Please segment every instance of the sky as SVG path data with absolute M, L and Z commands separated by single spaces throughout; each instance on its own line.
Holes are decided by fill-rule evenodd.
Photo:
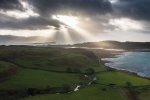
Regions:
M 0 37 L 5 36 L 18 36 L 27 37 L 38 36 L 46 38 L 46 41 L 53 41 L 57 43 L 65 43 L 69 44 L 83 42 L 88 42 L 108 40 L 127 41 L 150 42 L 150 0 L 0 0 Z M 41 42 L 41 40 L 38 41 Z M 8 39 L 10 38 L 5 38 Z

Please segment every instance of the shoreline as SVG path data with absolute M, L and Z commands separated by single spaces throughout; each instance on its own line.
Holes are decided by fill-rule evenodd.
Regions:
M 111 63 L 111 61 L 103 60 L 102 59 L 104 58 L 99 58 L 101 62 L 101 66 L 102 65 L 107 68 L 110 68 L 117 71 L 126 73 L 131 74 L 138 77 L 143 78 L 150 80 L 150 78 L 149 78 L 145 76 L 140 75 L 136 72 L 127 70 L 128 69 L 119 69 L 109 66 L 106 65 L 106 63 Z M 109 57 L 107 58 L 111 58 L 113 57 Z
M 96 53 L 94 54 L 98 57 L 99 63 L 99 64 L 107 68 L 110 68 L 117 71 L 126 73 L 131 74 L 138 77 L 143 78 L 150 80 L 150 78 L 145 76 L 139 75 L 139 73 L 132 71 L 130 71 L 126 69 L 119 69 L 109 66 L 106 65 L 106 63 L 113 63 L 113 62 L 106 60 L 102 60 L 105 58 L 117 58 L 117 56 L 122 55 L 127 52 L 145 52 L 141 50 L 142 51 L 137 50 L 139 51 L 133 50 L 128 50 L 122 51 L 118 51 L 108 50 L 110 51 L 106 50 L 100 50 L 94 49 L 96 50 L 92 49 L 94 50 L 89 50 L 92 51 L 94 53 Z

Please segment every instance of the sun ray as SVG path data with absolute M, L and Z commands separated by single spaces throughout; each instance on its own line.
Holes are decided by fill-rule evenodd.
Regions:
M 87 31 L 77 26 L 72 28 L 76 31 L 77 34 L 85 38 L 85 40 L 96 40 L 96 37 Z
M 65 42 L 70 44 L 74 42 L 73 41 L 69 33 L 67 28 L 64 27 L 66 26 L 60 26 L 62 27 L 61 30 L 64 36 Z
M 96 37 L 88 32 L 88 31 L 85 30 L 80 27 L 79 26 L 80 23 L 77 17 L 73 16 L 59 15 L 53 15 L 52 18 L 59 21 L 64 24 L 68 27 L 68 29 L 74 30 L 76 33 L 76 34 L 80 36 L 86 40 L 93 39 L 93 40 L 97 38 Z M 62 31 L 65 36 L 66 41 L 71 41 L 71 38 L 69 34 L 67 29 L 63 28 L 63 31 Z

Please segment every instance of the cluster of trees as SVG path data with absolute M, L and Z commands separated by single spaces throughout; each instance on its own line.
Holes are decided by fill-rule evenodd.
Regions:
M 8 98 L 11 98 L 11 100 L 15 100 L 19 98 L 30 96 L 32 96 L 40 94 L 47 94 L 62 93 L 67 93 L 71 91 L 72 91 L 72 89 L 70 85 L 64 84 L 66 85 L 62 85 L 61 87 L 52 87 L 48 86 L 44 89 L 30 88 L 23 90 L 14 90 L 0 91 L 0 100 L 8 100 Z
M 93 68 L 89 68 L 85 70 L 85 74 L 86 74 L 90 75 L 95 74 L 95 70 Z
M 66 72 L 69 73 L 81 73 L 90 75 L 95 73 L 95 70 L 93 68 L 89 68 L 82 72 L 79 68 L 70 68 L 70 67 L 66 69 Z
M 69 73 L 81 73 L 81 70 L 78 68 L 70 68 L 70 67 L 66 69 L 66 72 Z
M 29 95 L 30 97 L 30 95 L 34 96 L 32 95 L 42 94 L 55 93 L 67 93 L 71 91 L 72 91 L 72 89 L 70 85 L 66 84 L 65 84 L 60 87 L 52 87 L 48 86 L 44 89 L 28 88 L 26 92 L 28 96 Z

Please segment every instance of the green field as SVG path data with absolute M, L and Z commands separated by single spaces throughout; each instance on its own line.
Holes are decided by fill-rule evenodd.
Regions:
M 108 67 L 98 65 L 98 61 L 96 57 L 93 52 L 87 50 L 81 49 L 66 49 L 62 48 L 42 47 L 18 46 L 0 46 L 0 78 L 6 77 L 4 81 L 0 81 L 0 95 L 6 95 L 5 98 L 0 96 L 0 99 L 9 100 L 11 97 L 11 100 L 26 100 L 130 100 L 128 97 L 127 92 L 130 93 L 127 87 L 127 82 L 131 82 L 132 89 L 137 92 L 136 95 L 140 100 L 150 100 L 150 95 L 149 97 L 150 91 L 150 80 L 136 76 L 136 75 L 126 72 L 114 70 L 108 70 Z M 66 85 L 71 87 L 73 90 L 77 84 L 84 84 L 82 88 L 79 91 L 68 93 L 55 94 L 58 92 L 53 93 L 37 94 L 33 96 L 26 95 L 23 99 L 22 95 L 28 91 L 26 90 L 32 88 L 39 89 L 43 90 L 48 87 L 55 87 L 61 88 Z M 89 85 L 85 85 L 87 81 L 91 80 L 93 75 L 96 76 L 97 81 L 93 84 Z M 18 96 L 14 95 L 9 95 L 9 90 L 17 91 L 15 90 L 21 91 L 21 94 Z M 86 73 L 88 69 L 92 69 L 95 73 L 91 75 Z M 84 79 L 85 74 L 87 74 L 89 78 L 88 79 Z M 9 74 L 10 70 L 14 71 L 14 73 Z M 2 93 L 7 89 L 7 92 Z M 22 91 L 27 91 L 23 93 Z
M 59 71 L 66 71 L 67 68 L 74 68 L 79 69 L 88 67 L 97 66 L 98 64 L 99 63 L 95 60 L 97 59 L 92 52 L 86 51 L 88 50 L 76 49 L 72 49 L 54 48 L 46 47 L 48 48 L 37 47 L 33 47 L 15 46 L 16 47 L 12 46 L 8 47 L 0 47 L 0 58 L 2 59 L 6 59 L 11 61 L 17 64 L 18 64 L 23 67 L 41 69 Z
M 138 87 L 134 90 L 136 90 L 138 94 L 138 98 L 141 100 L 149 100 L 150 98 L 150 86 L 140 86 L 142 87 Z
M 136 76 L 129 73 L 120 72 L 116 71 L 118 72 L 111 72 L 98 74 L 97 76 L 99 79 L 99 83 L 104 84 L 114 84 L 122 86 L 125 86 L 127 82 L 131 82 L 133 86 L 134 84 L 134 86 L 149 85 L 150 84 L 150 80 L 149 80 L 142 78 Z
M 107 87 L 99 85 L 94 85 L 92 86 L 91 86 L 87 88 L 81 90 L 73 93 L 63 94 L 59 94 L 47 95 L 43 95 L 35 96 L 23 99 L 21 100 L 127 100 L 125 96 L 120 93 L 122 91 L 119 89 L 106 88 L 108 89 L 105 91 L 102 90 L 102 89 Z
M 86 100 L 130 100 L 127 96 L 122 88 L 125 86 L 126 86 L 126 82 L 130 82 L 135 86 L 140 86 L 149 85 L 150 83 L 150 81 L 146 79 L 141 78 L 128 73 L 120 72 L 107 72 L 105 73 L 101 73 L 97 74 L 98 80 L 98 84 L 96 85 L 94 85 L 76 92 L 68 94 L 54 94 L 40 95 L 27 98 L 21 99 L 24 100 L 58 100 L 66 100 L 66 97 L 69 100 L 79 100 L 77 99 Z M 139 100 L 149 100 L 149 97 L 150 87 L 147 91 L 140 89 L 137 90 L 141 92 L 139 96 Z M 109 84 L 116 84 L 116 86 L 114 87 L 109 86 Z M 106 90 L 103 90 L 104 89 Z
M 21 69 L 20 72 L 19 72 L 14 76 L 13 76 L 8 80 L 4 82 L 0 83 L 0 89 L 19 89 L 36 88 L 46 88 L 48 86 L 53 87 L 62 86 L 64 84 L 72 84 L 77 83 L 81 80 L 79 80 L 79 75 L 77 74 L 73 74 L 61 73 L 57 73 L 45 71 L 39 70 L 23 69 Z
M 13 64 L 7 62 L 1 61 L 0 62 L 0 72 L 1 72 L 5 71 L 14 66 Z

